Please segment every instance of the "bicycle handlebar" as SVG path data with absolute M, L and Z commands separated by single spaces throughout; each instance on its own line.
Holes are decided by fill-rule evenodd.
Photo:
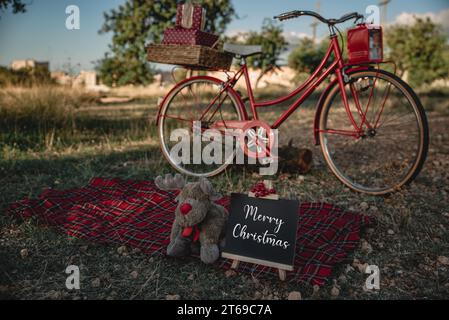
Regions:
M 339 19 L 326 19 L 319 14 L 315 12 L 311 11 L 296 10 L 294 11 L 288 12 L 274 17 L 274 19 L 279 19 L 277 20 L 283 21 L 295 18 L 302 16 L 311 16 L 329 25 L 333 25 L 345 22 L 352 19 L 356 19 L 358 20 L 363 18 L 364 16 L 356 12 L 350 13 L 343 16 Z

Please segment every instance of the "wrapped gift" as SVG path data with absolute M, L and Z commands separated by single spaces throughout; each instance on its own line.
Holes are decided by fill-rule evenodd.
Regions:
M 189 1 L 184 4 L 179 4 L 177 8 L 176 23 L 176 27 L 180 27 L 188 29 L 193 29 L 197 30 L 204 31 L 206 19 L 206 11 L 199 5 L 194 5 Z
M 198 45 L 210 47 L 214 47 L 218 41 L 219 36 L 209 33 L 194 29 L 187 29 L 177 27 L 179 28 L 170 28 L 165 31 L 164 34 L 163 44 L 191 45 Z

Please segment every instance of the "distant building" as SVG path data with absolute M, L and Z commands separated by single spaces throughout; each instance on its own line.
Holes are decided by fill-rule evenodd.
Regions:
M 11 65 L 11 69 L 14 70 L 18 70 L 26 68 L 34 69 L 38 67 L 42 68 L 46 70 L 49 70 L 49 62 L 39 62 L 35 60 L 14 60 Z
M 100 83 L 97 73 L 94 71 L 81 71 L 80 74 L 72 78 L 72 87 L 82 87 L 86 89 L 86 90 L 98 92 L 107 92 L 111 89 L 110 88 Z
M 67 86 L 71 86 L 73 81 L 73 78 L 65 72 L 63 71 L 53 71 L 55 72 L 51 72 L 51 77 L 57 84 Z
M 73 86 L 77 87 L 82 86 L 88 88 L 95 88 L 98 84 L 98 80 L 97 73 L 94 71 L 81 71 L 79 75 L 75 77 L 74 81 L 73 82 Z

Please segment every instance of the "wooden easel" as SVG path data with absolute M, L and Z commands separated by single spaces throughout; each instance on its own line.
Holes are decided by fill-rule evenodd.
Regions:
M 278 268 L 278 272 L 279 278 L 282 282 L 286 280 L 286 270 Z M 279 195 L 277 194 L 273 194 L 265 197 L 260 197 L 259 199 L 275 200 L 276 201 L 280 199 Z M 234 259 L 231 266 L 231 269 L 237 269 L 240 263 L 240 260 Z M 272 181 L 266 180 L 264 182 L 265 186 L 268 190 L 273 188 Z M 249 192 L 248 196 L 254 198 L 255 198 L 255 194 L 251 192 Z

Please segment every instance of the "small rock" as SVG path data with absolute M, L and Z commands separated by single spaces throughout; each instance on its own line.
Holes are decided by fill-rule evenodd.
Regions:
M 337 298 L 340 294 L 340 290 L 335 286 L 331 289 L 331 293 L 330 291 L 332 297 L 335 298 Z
M 231 269 L 230 269 L 226 271 L 225 274 L 226 278 L 230 278 L 235 276 L 237 275 L 236 271 L 235 271 Z
M 28 257 L 29 253 L 27 249 L 22 249 L 20 252 L 21 257 L 24 259 L 27 257 Z
M 368 254 L 372 252 L 373 251 L 372 247 L 366 240 L 362 240 L 361 248 L 362 252 L 364 252 Z
M 365 211 L 369 208 L 369 204 L 365 202 L 362 202 L 360 205 L 360 209 L 363 211 Z
M 126 253 L 127 253 L 127 248 L 126 246 L 122 246 L 117 249 L 118 254 L 123 255 Z
M 320 290 L 320 286 L 317 285 L 313 285 L 313 288 L 312 297 L 316 297 L 318 294 Z
M 396 233 L 391 229 L 390 229 L 387 231 L 388 235 L 393 235 Z
M 62 297 L 62 292 L 54 290 L 52 290 L 46 294 L 46 296 L 48 299 L 55 300 L 60 300 Z
M 443 265 L 449 265 L 449 258 L 445 256 L 439 256 L 438 258 L 438 262 L 442 264 Z
M 171 301 L 176 300 L 180 300 L 180 295 L 176 295 L 178 294 L 174 295 L 166 295 L 166 300 L 170 300 Z
M 297 181 L 301 183 L 305 181 L 305 177 L 303 175 L 299 175 L 297 178 Z
M 260 300 L 263 296 L 261 292 L 260 291 L 256 291 L 254 295 L 254 299 L 256 300 Z
M 342 275 L 339 276 L 338 281 L 340 284 L 345 284 L 347 282 L 347 278 L 346 276 L 342 274 Z
M 133 279 L 137 279 L 138 277 L 138 272 L 136 271 L 132 271 L 130 274 L 131 278 Z
M 302 300 L 302 298 L 301 293 L 297 291 L 292 291 L 294 292 L 290 292 L 288 296 L 287 300 Z
M 444 216 L 444 217 L 449 218 L 449 213 L 447 212 L 445 212 L 441 214 Z
M 365 273 L 369 265 L 367 264 L 369 263 L 363 263 L 365 264 L 360 264 L 358 265 L 358 269 L 360 273 Z
M 101 283 L 100 279 L 99 278 L 95 278 L 91 283 L 92 287 L 96 288 L 100 287 Z
M 188 280 L 193 281 L 195 277 L 194 278 L 194 274 L 190 274 L 188 277 Z

